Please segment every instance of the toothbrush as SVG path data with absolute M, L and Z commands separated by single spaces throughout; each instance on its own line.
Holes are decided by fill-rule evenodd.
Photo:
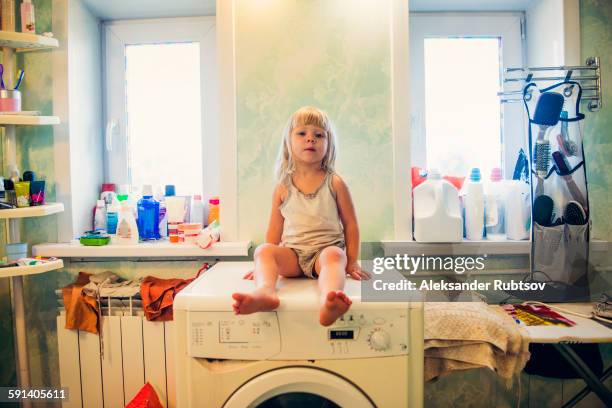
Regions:
M 20 86 L 24 77 L 25 71 L 21 69 L 19 73 L 17 84 L 15 85 L 14 90 L 18 90 L 18 89 Z
M 4 68 L 3 64 L 0 64 L 0 85 L 1 89 L 6 89 L 5 86 L 3 78 Z

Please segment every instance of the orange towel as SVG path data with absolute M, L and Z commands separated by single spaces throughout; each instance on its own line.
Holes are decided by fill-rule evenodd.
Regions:
M 203 272 L 211 266 L 205 263 L 194 278 L 188 279 L 162 279 L 149 276 L 144 279 L 141 284 L 141 295 L 144 312 L 148 321 L 168 321 L 173 320 L 173 308 L 172 308 L 174 297 L 183 289 Z
M 84 294 L 81 289 L 89 283 L 89 278 L 90 274 L 83 272 L 79 272 L 76 282 L 63 288 L 62 291 L 63 300 L 66 313 L 66 320 L 65 329 L 73 329 L 82 330 L 93 333 L 99 333 L 98 306 L 95 298 Z

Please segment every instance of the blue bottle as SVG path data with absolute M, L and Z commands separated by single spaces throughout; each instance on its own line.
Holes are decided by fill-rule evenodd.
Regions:
M 156 240 L 160 239 L 159 226 L 159 221 L 160 203 L 153 198 L 153 190 L 151 185 L 143 185 L 143 197 L 138 201 L 137 206 L 138 218 L 137 222 L 140 240 Z

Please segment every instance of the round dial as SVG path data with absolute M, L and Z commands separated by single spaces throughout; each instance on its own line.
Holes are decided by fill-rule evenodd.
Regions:
M 382 351 L 387 350 L 390 346 L 390 338 L 389 334 L 385 331 L 381 329 L 376 329 L 370 333 L 368 341 L 370 345 L 374 350 L 378 351 Z

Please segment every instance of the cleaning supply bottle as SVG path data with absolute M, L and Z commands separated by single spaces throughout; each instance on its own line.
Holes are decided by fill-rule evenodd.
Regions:
M 427 179 L 416 187 L 413 192 L 414 208 L 414 235 L 416 242 L 460 242 L 462 238 L 462 222 L 458 192 L 456 188 L 449 182 L 443 179 L 438 171 L 431 169 L 429 173 Z
M 138 227 L 132 210 L 126 201 L 122 201 L 119 216 L 115 238 L 113 242 L 119 244 L 137 244 L 139 241 Z
M 138 201 L 137 207 L 138 213 L 138 227 L 139 235 L 141 240 L 155 240 L 160 239 L 159 226 L 159 217 L 160 207 L 159 202 L 153 198 L 153 190 L 151 185 L 144 185 L 142 193 L 143 194 L 142 198 Z
M 115 198 L 116 196 L 116 188 L 115 184 L 111 183 L 103 183 L 102 185 L 102 189 L 100 197 L 101 200 L 104 200 L 106 205 L 108 205 L 112 204 L 114 196 Z
M 204 205 L 201 195 L 193 195 L 193 201 L 191 205 L 190 219 L 190 223 L 198 223 L 204 226 Z
M 482 240 L 484 231 L 484 191 L 479 168 L 473 168 L 469 178 L 464 185 L 462 194 L 465 217 L 465 231 L 467 240 Z
M 121 207 L 119 200 L 114 196 L 112 203 L 107 206 L 106 217 L 107 229 L 107 233 L 112 235 L 117 233 L 116 232 L 118 222 L 119 214 Z
M 31 0 L 23 0 L 21 7 L 21 29 L 23 33 L 35 34 L 35 19 L 34 6 L 31 2 Z
M 212 224 L 215 220 L 219 221 L 219 215 L 220 211 L 219 204 L 220 206 L 220 201 L 218 196 L 213 196 L 209 201 L 209 208 L 207 225 L 208 225 Z
M 97 200 L 97 204 L 95 209 L 94 216 L 93 230 L 107 230 L 107 220 L 106 205 L 104 200 Z
M 485 227 L 487 240 L 493 240 L 497 241 L 506 239 L 505 224 L 505 187 L 500 168 L 493 168 L 491 174 L 490 182 L 485 185 Z

